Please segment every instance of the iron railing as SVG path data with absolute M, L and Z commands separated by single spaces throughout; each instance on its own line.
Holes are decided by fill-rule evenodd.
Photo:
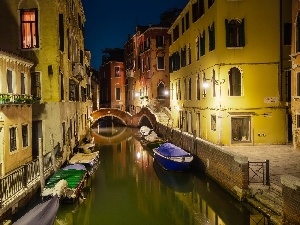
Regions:
M 16 169 L 0 179 L 0 208 L 12 199 L 17 195 L 22 193 L 26 188 L 40 181 L 39 162 L 38 158 Z M 50 153 L 44 157 L 44 171 L 47 172 L 47 171 L 52 169 L 53 167 L 53 163 L 50 156 Z

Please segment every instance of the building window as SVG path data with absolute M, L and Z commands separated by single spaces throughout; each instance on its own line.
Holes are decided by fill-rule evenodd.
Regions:
M 165 45 L 164 40 L 164 36 L 156 36 L 156 47 L 159 48 L 164 47 L 164 43 Z
M 17 150 L 17 127 L 11 127 L 10 129 L 9 127 L 10 139 L 10 152 L 12 152 L 16 150 Z
M 64 42 L 65 38 L 64 27 L 64 16 L 63 14 L 59 14 L 59 37 L 60 51 L 62 51 L 63 53 L 64 49 Z
M 206 55 L 205 54 L 205 32 L 204 29 L 200 37 L 200 56 Z
M 215 74 L 215 70 L 213 70 L 212 81 L 213 85 L 212 88 L 213 93 L 213 97 L 216 97 L 216 83 Z
M 188 43 L 187 52 L 187 64 L 190 65 L 191 63 L 191 50 L 190 43 Z
M 11 70 L 7 70 L 7 77 L 6 75 L 7 81 L 7 89 L 8 93 L 13 93 L 13 72 Z
M 189 12 L 187 12 L 185 16 L 185 20 L 186 24 L 185 22 L 186 26 L 186 30 L 188 30 L 190 25 L 189 22 Z
M 184 100 L 187 100 L 187 82 L 185 77 L 184 80 Z
M 298 11 L 297 20 L 295 33 L 296 35 L 296 53 L 300 52 L 300 14 Z
M 198 61 L 200 57 L 200 37 L 197 37 L 196 40 L 196 46 L 195 44 L 196 48 L 195 50 L 196 54 L 195 53 L 196 56 L 196 61 Z
M 76 85 L 74 80 L 70 79 L 69 80 L 69 100 L 71 101 L 75 101 L 76 99 Z
M 24 9 L 20 10 L 21 16 L 20 14 L 21 22 L 21 38 L 22 42 L 21 45 L 23 49 L 35 48 L 39 47 L 38 38 L 38 14 L 36 9 L 22 10 Z
M 209 35 L 209 51 L 213 51 L 215 48 L 215 33 L 214 22 L 212 25 L 208 27 Z
M 25 83 L 26 79 L 25 74 L 21 72 L 20 74 L 21 80 L 21 94 L 26 94 L 26 84 Z
M 119 66 L 115 66 L 114 68 L 115 72 L 115 77 L 120 77 L 120 67 Z
M 226 28 L 226 47 L 241 47 L 245 46 L 245 42 L 244 25 L 244 19 L 242 19 L 242 21 L 235 19 L 228 21 L 226 18 L 225 22 Z
M 200 76 L 198 73 L 197 80 L 197 86 L 196 99 L 199 100 L 200 100 L 201 90 L 201 81 Z
M 300 128 L 300 114 L 297 114 L 296 117 L 296 124 L 297 128 Z
M 41 87 L 40 76 L 40 72 L 34 72 L 32 73 L 31 74 L 31 92 L 34 98 L 39 99 L 41 99 Z
M 191 82 L 192 84 L 191 78 L 188 78 L 188 100 L 193 100 L 191 99 L 192 97 L 191 98 L 192 93 L 192 86 Z
M 176 41 L 179 37 L 179 27 L 177 24 L 173 30 L 173 41 Z
M 121 100 L 121 89 L 120 88 L 116 88 L 116 94 L 115 92 L 116 96 L 116 100 L 119 101 Z
M 229 74 L 229 89 L 230 87 L 229 94 L 231 96 L 241 96 L 241 79 L 242 79 L 240 70 L 238 68 L 234 67 L 230 69 Z
M 165 68 L 164 57 L 162 56 L 158 56 L 157 59 L 157 70 L 164 70 Z
M 300 73 L 299 71 L 296 75 L 296 96 L 300 96 Z
M 28 136 L 28 125 L 26 124 L 24 125 L 22 125 L 22 147 L 27 147 L 28 145 L 28 141 L 29 137 Z
M 165 94 L 165 87 L 164 83 L 160 82 L 157 88 L 157 93 L 158 99 L 164 99 L 166 97 Z
M 62 124 L 62 141 L 63 147 L 66 143 L 66 126 L 64 121 Z
M 60 88 L 61 100 L 64 100 L 64 89 L 65 91 L 64 86 L 64 79 L 62 71 L 60 74 Z
M 211 129 L 212 131 L 216 131 L 216 115 L 211 115 Z
M 284 45 L 291 45 L 292 29 L 292 24 L 290 23 L 284 23 Z
M 182 17 L 181 22 L 182 26 L 181 24 L 182 30 L 182 35 L 185 31 L 185 17 Z
M 208 0 L 208 8 L 209 8 L 214 4 L 214 0 Z
M 186 51 L 186 47 L 185 45 L 182 49 L 181 47 L 181 67 L 185 67 L 186 65 L 186 60 L 187 62 L 186 58 L 186 54 L 187 56 Z
M 207 93 L 206 88 L 203 88 L 202 92 L 202 96 L 205 98 Z M 206 79 L 205 75 L 203 72 L 202 79 L 202 84 L 206 83 L 207 82 Z
M 177 96 L 178 94 L 177 100 L 181 100 L 181 87 L 180 80 L 178 80 L 178 92 Z
M 250 128 L 251 130 L 250 116 L 245 116 L 243 117 L 232 117 L 231 120 L 231 136 L 232 142 L 250 142 L 251 140 L 251 135 Z

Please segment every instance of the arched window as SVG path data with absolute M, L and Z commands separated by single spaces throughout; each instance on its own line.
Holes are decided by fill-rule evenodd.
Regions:
M 165 94 L 165 87 L 164 83 L 160 82 L 157 88 L 157 93 L 158 99 L 164 99 L 166 97 Z
M 242 78 L 241 73 L 239 69 L 235 67 L 234 67 L 230 69 L 229 74 L 229 95 L 232 96 L 241 96 L 242 93 L 241 88 L 241 80 Z

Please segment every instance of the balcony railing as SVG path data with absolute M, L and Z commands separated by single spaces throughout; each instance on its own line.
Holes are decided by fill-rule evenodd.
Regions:
M 17 94 L 0 94 L 0 105 L 7 104 L 31 104 L 35 102 L 35 101 L 32 95 L 28 95 L 22 94 L 23 95 Z

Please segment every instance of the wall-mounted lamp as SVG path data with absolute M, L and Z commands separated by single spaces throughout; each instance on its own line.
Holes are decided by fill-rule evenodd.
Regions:
M 137 91 L 135 94 L 135 97 L 139 97 L 140 95 Z
M 165 88 L 164 95 L 167 96 L 169 95 L 169 91 L 166 89 Z
M 202 85 L 205 89 L 209 87 L 209 86 L 208 80 L 212 80 L 210 81 L 212 82 L 216 85 L 220 85 L 224 83 L 225 83 L 225 79 L 218 80 L 214 79 L 208 79 L 204 78 L 203 81 L 203 85 Z

